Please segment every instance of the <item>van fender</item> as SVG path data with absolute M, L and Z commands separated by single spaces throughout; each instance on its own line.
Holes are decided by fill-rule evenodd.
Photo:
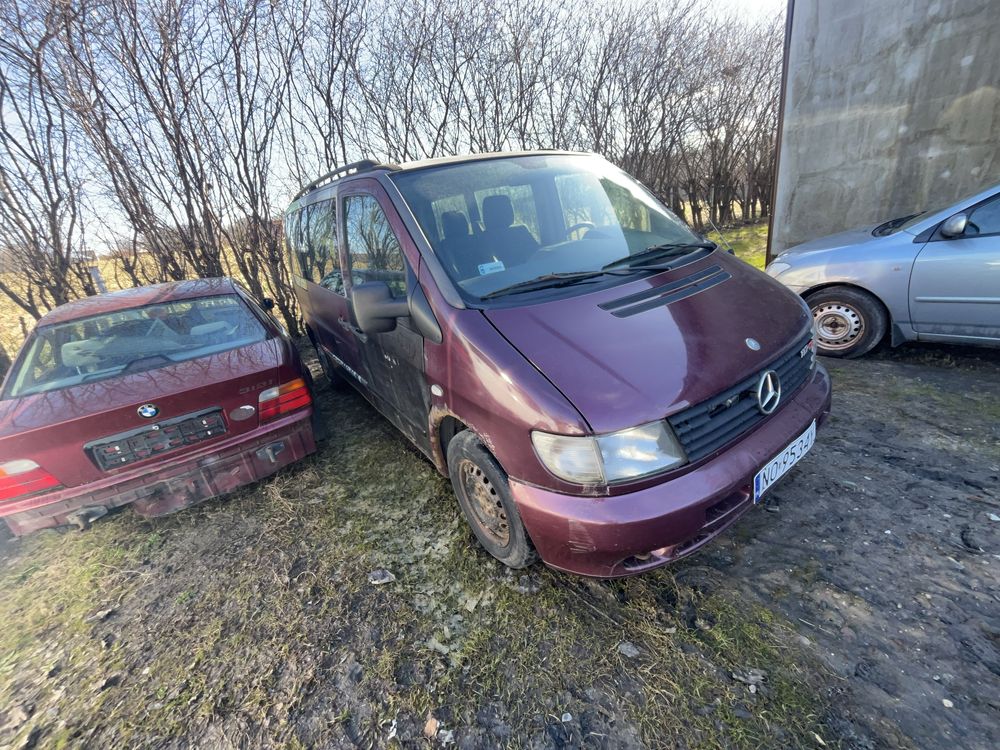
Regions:
M 442 424 L 446 418 L 452 418 L 466 429 L 472 431 L 497 461 L 499 463 L 494 445 L 488 434 L 482 431 L 447 407 L 442 405 L 432 405 L 429 414 L 429 433 L 431 454 L 430 458 L 437 469 L 443 476 L 449 477 L 446 452 L 442 439 Z

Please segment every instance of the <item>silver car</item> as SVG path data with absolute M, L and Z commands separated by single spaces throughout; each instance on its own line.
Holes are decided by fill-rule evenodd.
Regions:
M 944 209 L 902 217 L 874 226 L 840 233 L 798 245 L 777 256 L 765 271 L 803 297 L 811 308 L 816 325 L 819 353 L 829 356 L 858 357 L 870 351 L 889 334 L 892 346 L 915 340 L 1000 346 L 1000 184 Z

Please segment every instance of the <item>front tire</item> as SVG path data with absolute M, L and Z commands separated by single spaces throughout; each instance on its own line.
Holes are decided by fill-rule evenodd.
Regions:
M 464 515 L 478 541 L 489 553 L 510 568 L 524 568 L 535 562 L 538 557 L 524 526 L 510 491 L 507 475 L 474 433 L 466 429 L 454 437 L 447 445 L 448 468 L 454 491 Z
M 868 353 L 884 339 L 888 325 L 888 314 L 881 302 L 873 296 L 861 290 L 843 286 L 827 287 L 807 296 L 806 301 L 812 313 L 816 332 L 817 353 L 824 356 L 847 358 L 858 358 Z

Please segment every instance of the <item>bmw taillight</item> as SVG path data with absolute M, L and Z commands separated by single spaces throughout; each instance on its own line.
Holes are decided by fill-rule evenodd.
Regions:
M 59 481 L 33 461 L 25 459 L 21 459 L 0 464 L 0 501 L 11 500 L 16 498 L 41 492 L 59 486 Z
M 307 385 L 301 377 L 279 386 L 262 391 L 259 396 L 259 416 L 261 423 L 277 417 L 303 408 L 311 404 L 311 396 Z

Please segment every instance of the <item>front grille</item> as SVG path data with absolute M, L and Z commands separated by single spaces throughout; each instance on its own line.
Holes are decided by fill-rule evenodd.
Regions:
M 718 450 L 765 419 L 766 415 L 759 411 L 756 396 L 756 388 L 761 375 L 768 370 L 774 370 L 779 377 L 781 388 L 781 402 L 786 401 L 804 384 L 810 370 L 812 359 L 805 350 L 811 336 L 811 332 L 805 335 L 787 352 L 756 373 L 721 394 L 669 417 L 668 420 L 690 461 L 694 462 Z M 778 410 L 783 407 L 779 401 Z
M 225 434 L 226 426 L 220 409 L 216 409 L 194 414 L 190 414 L 124 433 L 97 440 L 86 445 L 85 449 L 99 468 L 106 471 L 123 467 L 172 450 L 204 441 Z

